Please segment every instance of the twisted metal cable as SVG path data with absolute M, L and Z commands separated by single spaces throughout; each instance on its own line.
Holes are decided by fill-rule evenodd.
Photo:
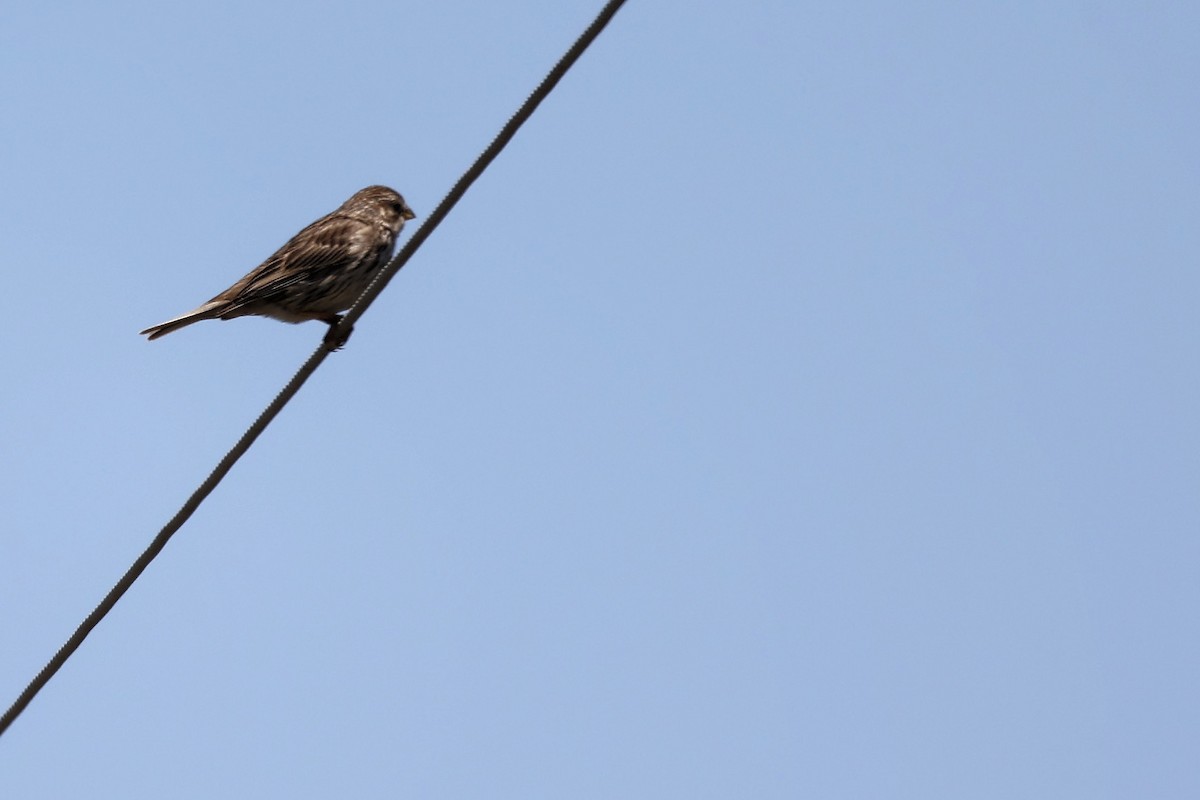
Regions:
M 339 334 L 348 332 L 395 275 L 443 220 L 475 181 L 498 155 L 622 6 L 626 0 L 609 0 L 594 20 L 567 51 L 435 209 L 391 261 L 372 282 L 347 313 L 336 331 L 321 344 L 159 533 L 151 543 L 0 718 L 0 736 L 4 733 L 130 587 L 201 504 L 333 350 L 330 341 L 336 341 Z

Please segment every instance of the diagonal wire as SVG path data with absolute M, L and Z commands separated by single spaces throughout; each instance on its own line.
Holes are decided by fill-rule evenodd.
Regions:
M 323 343 L 310 357 L 158 534 L 146 549 L 0 718 L 0 736 L 4 733 L 111 609 L 237 462 L 331 352 L 330 345 Z M 609 0 L 594 20 L 562 57 L 420 227 L 362 294 L 339 325 L 338 333 L 349 330 L 478 178 L 503 149 L 622 6 L 626 0 Z M 334 332 L 326 341 L 336 341 L 338 337 Z

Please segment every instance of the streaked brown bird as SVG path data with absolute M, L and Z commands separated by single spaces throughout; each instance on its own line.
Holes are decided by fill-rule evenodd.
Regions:
M 150 341 L 201 320 L 216 319 L 226 320 L 254 314 L 292 323 L 317 319 L 331 325 L 324 341 L 335 349 L 344 345 L 351 331 L 334 340 L 333 333 L 342 315 L 364 291 L 380 268 L 392 258 L 397 238 L 406 221 L 416 217 L 399 193 L 385 186 L 371 186 L 357 192 L 334 211 L 304 228 L 259 266 L 224 291 L 192 311 L 141 331 Z

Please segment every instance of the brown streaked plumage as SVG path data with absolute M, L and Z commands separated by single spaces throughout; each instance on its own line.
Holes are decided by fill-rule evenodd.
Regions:
M 367 287 L 379 269 L 391 259 L 397 238 L 406 221 L 416 217 L 399 193 L 385 186 L 373 186 L 360 190 L 337 209 L 304 228 L 263 263 L 220 294 L 190 312 L 141 331 L 151 340 L 207 318 L 226 320 L 248 315 L 260 315 L 292 323 L 316 319 L 331 325 L 326 341 L 336 348 L 344 344 L 349 332 L 333 343 L 329 339 L 341 317 L 338 312 L 348 309 Z

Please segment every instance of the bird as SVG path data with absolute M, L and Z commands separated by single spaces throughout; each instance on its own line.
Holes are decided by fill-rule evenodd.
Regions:
M 153 340 L 199 321 L 211 319 L 227 320 L 253 314 L 291 323 L 319 320 L 330 325 L 324 341 L 335 351 L 344 345 L 353 329 L 334 336 L 343 311 L 349 308 L 393 255 L 397 238 L 406 221 L 416 217 L 400 194 L 387 186 L 373 185 L 356 192 L 337 209 L 302 229 L 264 262 L 221 293 L 191 311 L 140 331 Z

